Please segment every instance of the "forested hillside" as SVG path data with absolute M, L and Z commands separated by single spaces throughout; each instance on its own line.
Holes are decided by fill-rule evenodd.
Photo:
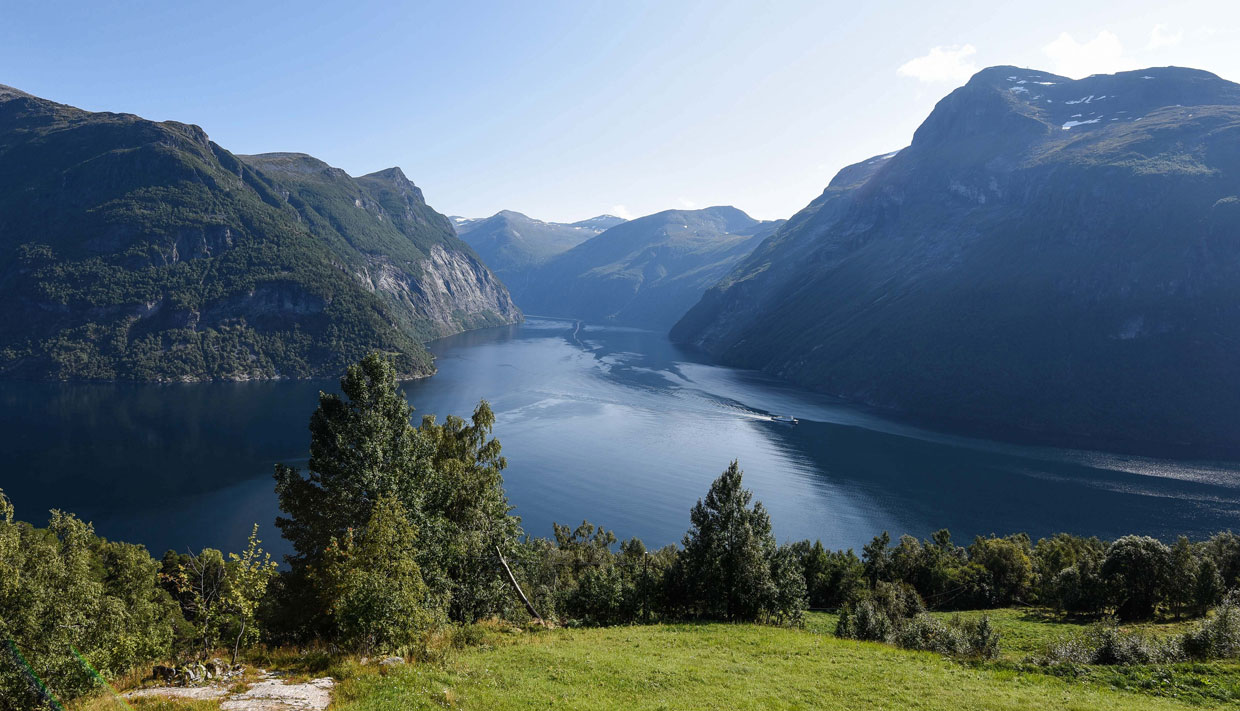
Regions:
M 520 317 L 506 290 L 467 246 L 455 238 L 449 221 L 426 205 L 419 190 L 396 168 L 356 179 L 307 156 L 255 156 L 243 160 L 209 140 L 200 127 L 173 122 L 151 122 L 129 114 L 91 113 L 0 86 L 0 376 L 29 378 L 151 381 L 293 377 L 335 374 L 373 348 L 395 353 L 401 373 L 427 375 L 434 369 L 422 340 L 470 328 L 510 322 Z

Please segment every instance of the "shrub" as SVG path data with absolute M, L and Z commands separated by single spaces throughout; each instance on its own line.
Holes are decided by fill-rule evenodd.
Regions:
M 1216 610 L 1213 615 L 1202 621 L 1193 629 L 1185 633 L 1180 641 L 1184 655 L 1193 660 L 1226 659 L 1240 657 L 1240 590 L 1232 590 Z
M 836 632 L 837 637 L 871 641 L 888 641 L 897 627 L 889 615 L 873 597 L 868 596 L 844 608 L 837 623 Z
M 1174 661 L 1178 655 L 1174 641 L 1167 643 L 1138 631 L 1125 632 L 1121 630 L 1111 621 L 1094 624 L 1089 633 L 1092 651 L 1090 663 L 1101 665 L 1126 665 L 1153 664 Z
M 982 659 L 994 659 L 999 656 L 1000 648 L 1000 633 L 991 622 L 989 616 L 984 615 L 978 619 L 963 621 L 962 628 L 967 646 L 968 654 Z
M 893 643 L 901 648 L 914 650 L 931 651 L 947 655 L 964 655 L 967 650 L 967 643 L 959 624 L 949 625 L 925 613 L 920 613 L 900 626 L 893 636 Z
M 1086 664 L 1120 666 L 1158 664 L 1178 661 L 1181 657 L 1180 640 L 1176 638 L 1161 640 L 1140 631 L 1124 631 L 1113 620 L 1105 620 L 1093 625 L 1085 634 L 1066 637 L 1050 644 L 1042 655 L 1033 661 L 1046 665 L 1069 664 L 1073 665 Z

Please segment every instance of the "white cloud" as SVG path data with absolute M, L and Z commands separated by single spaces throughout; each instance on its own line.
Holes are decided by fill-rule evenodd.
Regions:
M 924 82 L 964 82 L 978 70 L 971 58 L 978 51 L 970 44 L 953 46 L 938 46 L 931 49 L 926 55 L 910 60 L 897 69 L 898 74 L 915 78 Z
M 627 220 L 633 219 L 633 215 L 625 205 L 620 204 L 616 205 L 613 205 L 609 211 L 609 214 Z
M 1056 73 L 1075 78 L 1079 78 L 1098 73 L 1110 73 L 1136 68 L 1136 64 L 1124 54 L 1124 49 L 1118 37 L 1110 31 L 1103 30 L 1093 39 L 1083 43 L 1078 41 L 1066 32 L 1043 48 L 1043 52 L 1051 61 L 1053 65 L 1051 69 Z
M 1152 28 L 1149 39 L 1144 49 L 1151 50 L 1174 47 L 1178 45 L 1182 42 L 1184 35 L 1183 29 L 1172 34 L 1165 24 L 1158 24 Z
M 677 200 L 682 207 L 686 209 L 696 209 L 698 205 L 695 201 L 689 199 L 684 197 L 679 197 Z

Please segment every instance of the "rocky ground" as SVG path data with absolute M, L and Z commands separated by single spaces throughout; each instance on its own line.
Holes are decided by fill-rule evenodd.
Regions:
M 245 691 L 233 691 L 237 683 L 226 680 L 218 680 L 202 686 L 164 686 L 150 687 L 129 692 L 124 695 L 128 698 L 150 696 L 193 699 L 221 699 L 220 711 L 322 711 L 328 707 L 334 680 L 327 677 L 315 679 L 302 683 L 287 683 L 276 673 L 258 670 L 259 676 L 257 682 L 249 683 Z

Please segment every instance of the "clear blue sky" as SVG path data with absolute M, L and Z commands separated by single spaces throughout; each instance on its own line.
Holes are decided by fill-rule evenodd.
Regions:
M 938 99 L 983 65 L 1014 64 L 1074 75 L 1171 64 L 1194 66 L 1240 81 L 1240 2 L 848 2 L 680 2 L 673 0 L 588 2 L 249 2 L 0 0 L 0 82 L 67 104 L 200 124 L 220 144 L 237 153 L 296 151 L 313 154 L 356 175 L 397 165 L 422 187 L 432 207 L 449 214 L 484 217 L 506 207 L 549 220 L 574 220 L 606 212 L 644 214 L 667 208 L 733 204 L 761 218 L 787 217 L 816 196 L 840 166 L 902 147 Z

